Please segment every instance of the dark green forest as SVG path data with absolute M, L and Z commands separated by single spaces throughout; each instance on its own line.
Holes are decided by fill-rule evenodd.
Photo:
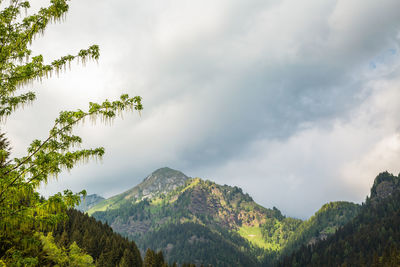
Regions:
M 170 258 L 175 259 L 179 259 L 179 262 L 193 262 L 199 265 L 202 264 L 216 266 L 257 266 L 258 264 L 252 256 L 250 244 L 237 235 L 233 239 L 231 234 L 227 232 L 222 233 L 210 230 L 210 228 L 194 223 L 184 223 L 182 224 L 176 224 L 168 225 L 155 232 L 145 236 L 140 242 L 146 247 L 157 248 L 161 249 L 166 247 Z M 193 259 L 207 259 L 206 264 L 200 260 L 193 261 Z
M 67 213 L 68 219 L 65 223 L 59 224 L 52 234 L 55 242 L 60 247 L 70 247 L 74 242 L 84 251 L 92 257 L 96 266 L 105 267 L 110 267 L 114 266 L 123 267 L 161 267 L 178 266 L 173 262 L 169 265 L 165 260 L 162 252 L 148 249 L 143 253 L 143 260 L 139 250 L 134 242 L 129 240 L 114 232 L 111 227 L 81 212 L 71 208 Z M 183 260 L 182 264 L 190 265 L 190 256 Z
M 96 266 L 142 266 L 142 259 L 139 251 L 135 243 L 113 232 L 112 228 L 77 210 L 72 209 L 67 211 L 68 219 L 66 222 L 59 224 L 53 232 L 53 235 L 56 242 L 60 247 L 69 247 L 71 243 L 76 242 L 80 248 L 84 250 L 93 257 Z

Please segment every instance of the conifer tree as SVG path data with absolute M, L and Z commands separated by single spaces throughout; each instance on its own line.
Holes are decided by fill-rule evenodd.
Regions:
M 66 218 L 66 210 L 78 204 L 81 195 L 86 195 L 85 191 L 75 194 L 68 190 L 54 195 L 46 199 L 41 198 L 37 190 L 40 185 L 48 182 L 59 174 L 62 170 L 71 169 L 79 162 L 84 162 L 90 159 L 103 157 L 104 148 L 84 149 L 76 149 L 82 142 L 82 138 L 73 134 L 73 129 L 86 118 L 94 119 L 99 118 L 105 121 L 110 121 L 123 111 L 128 110 L 142 110 L 141 98 L 122 95 L 120 99 L 113 101 L 106 100 L 102 103 L 89 103 L 88 110 L 62 111 L 56 119 L 53 126 L 49 131 L 48 137 L 43 140 L 34 140 L 27 149 L 27 154 L 23 157 L 9 160 L 8 142 L 3 133 L 0 136 L 0 261 L 13 265 L 31 265 L 40 264 L 42 254 L 38 250 L 38 239 L 34 237 L 36 232 L 52 229 L 55 225 Z M 28 15 L 23 11 L 30 8 L 30 2 L 21 0 L 10 0 L 8 4 L 0 0 L 0 4 L 3 8 L 0 12 L 0 121 L 4 122 L 12 113 L 25 104 L 32 103 L 36 98 L 35 92 L 21 92 L 22 86 L 47 78 L 64 70 L 74 61 L 85 62 L 89 60 L 97 60 L 99 56 L 99 47 L 95 44 L 72 55 L 67 55 L 54 60 L 47 64 L 43 56 L 35 53 L 29 48 L 36 37 L 40 37 L 50 23 L 58 21 L 65 17 L 69 7 L 68 0 L 51 0 L 49 6 L 41 8 L 36 14 Z
M 135 257 L 131 251 L 125 248 L 123 256 L 121 259 L 120 264 L 119 262 L 119 267 L 128 267 L 135 266 L 136 264 Z
M 156 256 L 153 250 L 149 249 L 147 249 L 144 259 L 144 267 L 155 267 L 156 261 Z
M 160 251 L 156 253 L 155 258 L 155 267 L 162 267 L 164 262 L 164 257 L 162 252 L 160 249 Z

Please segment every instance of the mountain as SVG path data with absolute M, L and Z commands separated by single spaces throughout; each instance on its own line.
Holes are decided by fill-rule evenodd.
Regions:
M 81 201 L 79 205 L 76 208 L 76 209 L 84 212 L 88 210 L 100 202 L 106 199 L 102 197 L 97 195 L 98 194 L 90 194 L 92 195 L 88 195 L 85 197 L 81 197 Z
M 97 204 L 88 211 L 93 217 L 107 223 L 116 231 L 134 240 L 142 251 L 149 247 L 155 250 L 162 250 L 167 260 L 180 262 L 189 261 L 201 264 L 211 264 L 215 266 L 256 266 L 270 264 L 280 256 L 282 251 L 290 244 L 293 248 L 313 240 L 318 240 L 332 233 L 356 213 L 356 205 L 349 203 L 340 203 L 328 205 L 309 222 L 304 222 L 298 219 L 283 216 L 277 208 L 267 209 L 255 203 L 251 197 L 239 188 L 226 185 L 221 185 L 198 178 L 191 178 L 178 171 L 167 168 L 162 168 L 154 172 L 145 178 L 142 183 L 127 191 Z
M 159 195 L 165 193 L 172 191 L 178 187 L 182 186 L 186 183 L 184 182 L 190 178 L 179 171 L 165 167 L 159 169 L 155 171 L 144 179 L 143 182 L 131 189 L 123 193 L 122 195 L 126 199 L 138 199 L 151 198 Z
M 359 213 L 361 206 L 350 202 L 340 201 L 335 202 L 331 202 L 324 205 L 309 219 L 305 221 L 298 227 L 296 231 L 289 239 L 281 254 L 287 254 L 298 249 L 303 245 L 310 245 L 326 239 L 329 236 L 333 234 L 341 227 L 353 219 Z
M 375 178 L 374 183 L 371 189 L 370 200 L 374 202 L 375 203 L 389 196 L 399 189 L 400 185 L 400 179 L 392 174 L 391 174 L 386 171 L 386 172 L 381 173 Z
M 377 176 L 371 189 L 371 194 L 361 208 L 357 216 L 338 230 L 333 235 L 318 243 L 303 247 L 291 254 L 286 256 L 277 266 L 390 266 L 400 266 L 400 176 L 395 176 L 387 172 L 383 172 Z
M 261 232 L 261 225 L 266 222 L 266 218 L 275 218 L 282 222 L 285 218 L 278 209 L 267 209 L 255 203 L 249 195 L 244 193 L 240 188 L 217 184 L 210 181 L 205 181 L 199 178 L 190 178 L 182 173 L 168 168 L 162 168 L 154 172 L 144 179 L 142 183 L 123 193 L 99 203 L 87 212 L 95 218 L 107 223 L 116 231 L 134 240 L 143 251 L 147 246 L 155 250 L 161 249 L 168 260 L 181 262 L 186 261 L 223 266 L 220 261 L 221 257 L 226 259 L 225 264 L 229 265 L 250 266 L 256 266 L 259 261 L 256 256 L 262 258 L 265 250 L 277 250 L 277 245 L 265 241 Z M 183 251 L 178 249 L 180 245 L 189 242 Z M 200 256 L 198 248 L 201 244 L 204 250 Z M 215 252 L 223 249 L 224 253 L 215 254 Z M 231 263 L 228 259 L 232 259 Z
M 154 197 L 162 195 L 172 191 L 179 187 L 183 186 L 189 177 L 179 171 L 166 167 L 158 169 L 149 175 L 138 185 L 120 194 L 98 203 L 88 210 L 88 213 L 91 214 L 96 211 L 103 211 L 109 209 L 114 209 L 118 208 L 121 204 L 130 203 L 134 203 L 146 199 L 151 199 Z

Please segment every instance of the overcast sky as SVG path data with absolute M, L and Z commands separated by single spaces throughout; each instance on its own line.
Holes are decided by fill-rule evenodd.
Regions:
M 302 1 L 230 0 L 211 0 L 195 1 L 179 0 L 147 1 L 119 0 L 73 0 L 64 23 L 51 25 L 43 36 L 33 43 L 34 54 L 42 53 L 49 61 L 69 53 L 73 54 L 92 44 L 100 45 L 101 59 L 85 66 L 73 65 L 72 70 L 27 88 L 37 91 L 38 100 L 32 105 L 18 111 L 2 126 L 11 139 L 15 157 L 22 155 L 31 140 L 45 137 L 59 111 L 87 107 L 88 102 L 115 98 L 124 93 L 143 96 L 144 110 L 141 117 L 135 113 L 125 115 L 123 120 L 117 119 L 112 126 L 86 124 L 77 130 L 88 147 L 105 146 L 106 154 L 102 162 L 92 162 L 65 173 L 42 189 L 43 194 L 48 195 L 67 188 L 77 191 L 82 189 L 108 197 L 132 187 L 157 168 L 166 166 L 183 171 L 188 176 L 205 178 L 223 184 L 240 186 L 258 203 L 267 207 L 277 206 L 285 215 L 308 218 L 326 202 L 340 200 L 364 202 L 376 175 L 385 169 L 397 175 L 400 170 L 400 29 L 400 0 L 306 0 Z M 47 1 L 35 0 L 34 6 L 46 5 Z

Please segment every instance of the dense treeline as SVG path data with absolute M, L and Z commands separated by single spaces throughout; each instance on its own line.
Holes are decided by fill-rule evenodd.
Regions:
M 283 259 L 277 266 L 400 266 L 400 191 L 398 187 L 400 177 L 396 177 L 386 172 L 379 175 L 375 181 L 374 187 L 371 190 L 371 196 L 362 207 L 360 213 L 354 219 L 325 240 L 309 246 L 302 246 L 299 250 Z M 387 183 L 377 189 L 378 185 L 383 182 Z M 379 195 L 376 191 L 381 191 Z
M 68 219 L 65 223 L 61 224 L 54 230 L 53 234 L 55 242 L 59 247 L 69 247 L 75 243 L 83 250 L 92 257 L 96 266 L 125 267 L 166 267 L 170 266 L 165 260 L 162 251 L 156 252 L 147 248 L 143 261 L 139 250 L 134 242 L 127 239 L 118 234 L 113 232 L 112 228 L 88 215 L 74 209 L 71 209 L 67 211 Z M 171 266 L 178 266 L 175 262 Z M 186 262 L 192 262 L 189 258 Z
M 84 249 L 89 254 L 92 256 L 97 266 L 138 266 L 142 266 L 142 261 L 140 253 L 134 242 L 128 240 L 113 232 L 114 231 L 110 227 L 79 211 L 72 209 L 67 211 L 68 219 L 65 223 L 59 224 L 53 234 L 57 243 L 61 246 L 68 247 L 72 242 L 76 242 L 80 248 Z M 122 263 L 129 263 L 129 265 L 125 265 Z
M 178 263 L 191 262 L 198 264 L 217 266 L 258 266 L 258 264 L 251 255 L 251 245 L 238 235 L 233 235 L 222 230 L 218 231 L 213 231 L 209 228 L 195 223 L 184 223 L 182 224 L 171 224 L 158 230 L 157 232 L 152 232 L 142 237 L 141 243 L 145 247 L 149 247 L 157 249 L 167 248 L 164 254 L 167 255 L 170 261 L 177 261 Z

